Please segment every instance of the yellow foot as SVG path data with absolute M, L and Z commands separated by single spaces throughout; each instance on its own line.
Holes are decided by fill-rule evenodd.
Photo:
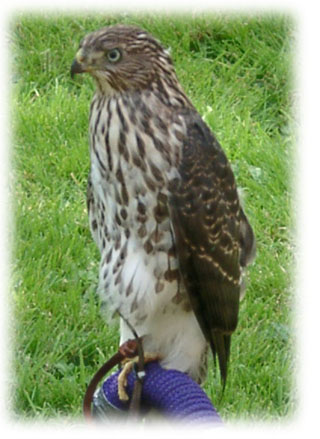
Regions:
M 118 377 L 118 395 L 120 400 L 123 401 L 128 401 L 129 397 L 125 389 L 127 385 L 127 378 L 131 371 L 134 365 L 134 363 L 138 363 L 138 356 L 131 359 L 126 359 L 122 362 L 123 366 L 123 367 Z M 161 360 L 159 354 L 144 353 L 144 362 L 145 364 L 149 362 Z

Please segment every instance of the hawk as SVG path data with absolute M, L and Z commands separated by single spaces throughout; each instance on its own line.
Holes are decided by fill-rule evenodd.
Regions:
M 178 80 L 169 54 L 153 36 L 138 27 L 115 24 L 84 36 L 71 68 L 71 75 L 87 72 L 95 79 L 96 89 L 91 105 L 89 126 L 91 167 L 88 181 L 87 202 L 91 232 L 101 254 L 98 289 L 102 300 L 113 314 L 120 312 L 120 344 L 133 337 L 128 322 L 143 339 L 144 351 L 159 353 L 162 366 L 187 373 L 197 382 L 202 382 L 206 376 L 208 347 L 217 355 L 222 381 L 226 380 L 231 336 L 237 325 L 240 296 L 244 286 L 243 270 L 254 257 L 255 249 L 254 234 L 241 206 L 233 173 L 223 150 L 185 93 Z

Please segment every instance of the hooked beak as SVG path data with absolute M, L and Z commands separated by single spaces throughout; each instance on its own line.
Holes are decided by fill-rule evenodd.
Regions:
M 84 56 L 81 48 L 76 55 L 76 56 L 72 63 L 70 72 L 71 74 L 71 78 L 73 79 L 75 74 L 78 74 L 86 72 L 86 71 L 83 66 Z
M 72 64 L 71 67 L 71 78 L 73 79 L 75 74 L 83 73 L 86 71 L 82 68 L 84 67 L 75 59 Z

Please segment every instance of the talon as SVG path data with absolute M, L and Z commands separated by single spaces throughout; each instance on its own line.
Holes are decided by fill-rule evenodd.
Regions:
M 137 356 L 133 358 L 127 358 L 122 362 L 123 366 L 123 367 L 118 377 L 118 395 L 120 400 L 124 402 L 128 401 L 129 397 L 125 389 L 127 385 L 127 378 L 132 369 L 134 364 L 138 361 L 138 357 Z M 159 354 L 145 353 L 144 358 L 144 363 L 146 363 L 160 360 L 161 358 Z
M 128 401 L 129 397 L 125 389 L 127 385 L 127 378 L 133 367 L 134 361 L 128 360 L 124 365 L 118 377 L 118 395 L 120 400 L 123 401 Z

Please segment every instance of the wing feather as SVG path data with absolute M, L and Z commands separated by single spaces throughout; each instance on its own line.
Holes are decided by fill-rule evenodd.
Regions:
M 180 177 L 170 185 L 170 213 L 175 237 L 177 254 L 181 273 L 189 295 L 192 306 L 201 328 L 212 349 L 214 355 L 217 354 L 223 383 L 226 381 L 231 335 L 237 326 L 241 283 L 241 270 L 240 257 L 244 262 L 249 258 L 245 255 L 251 250 L 249 239 L 244 238 L 249 234 L 254 241 L 252 230 L 241 208 L 233 172 L 222 149 L 206 125 L 196 111 L 190 109 L 181 113 L 187 128 L 187 134 L 183 144 L 183 150 L 178 169 Z

